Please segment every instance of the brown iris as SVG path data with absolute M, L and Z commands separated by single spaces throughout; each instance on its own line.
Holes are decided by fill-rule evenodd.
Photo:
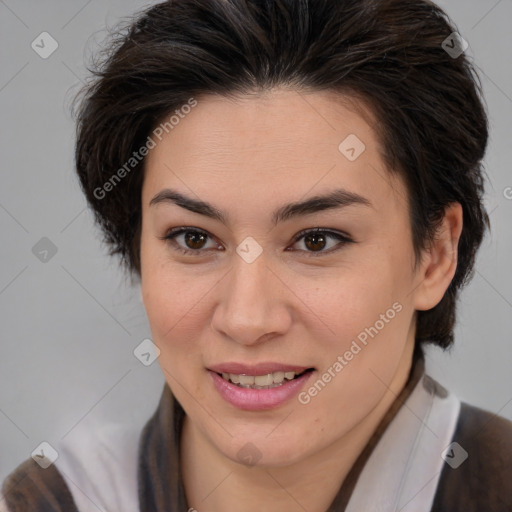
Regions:
M 187 246 L 192 249 L 201 249 L 205 242 L 208 237 L 204 234 L 199 232 L 189 231 L 185 233 L 185 242 Z
M 308 248 L 313 250 L 314 251 L 324 248 L 326 243 L 324 234 L 319 233 L 311 233 L 313 234 L 306 235 L 304 238 L 304 242 L 307 246 Z M 312 245 L 310 245 L 310 242 L 312 242 Z

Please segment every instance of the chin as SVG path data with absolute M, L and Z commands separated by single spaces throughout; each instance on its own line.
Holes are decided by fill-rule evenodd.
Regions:
M 294 442 L 290 440 L 285 444 L 279 440 L 270 441 L 264 438 L 259 439 L 255 437 L 247 436 L 242 439 L 233 439 L 227 450 L 221 450 L 225 456 L 234 462 L 249 467 L 257 467 L 262 469 L 269 468 L 285 467 L 296 463 L 307 455 L 300 441 Z

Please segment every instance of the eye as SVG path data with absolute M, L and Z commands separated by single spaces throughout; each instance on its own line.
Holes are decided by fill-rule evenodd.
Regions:
M 320 228 L 316 228 L 301 231 L 294 237 L 293 246 L 303 239 L 303 242 L 306 249 L 301 251 L 308 253 L 308 256 L 316 256 L 331 252 L 341 249 L 344 245 L 355 242 L 344 234 L 338 232 Z M 212 242 L 213 246 L 208 249 L 206 243 L 210 235 L 205 231 L 189 227 L 179 227 L 169 230 L 165 236 L 159 238 L 172 244 L 173 249 L 184 254 L 199 256 L 205 250 L 213 249 L 224 250 L 219 244 Z M 329 239 L 339 242 L 325 251 Z M 182 238 L 182 244 L 178 243 Z
M 180 227 L 169 230 L 164 237 L 158 237 L 162 240 L 165 240 L 172 244 L 173 248 L 183 254 L 187 254 L 198 255 L 205 246 L 205 242 L 209 237 L 208 233 L 199 229 L 187 227 Z M 177 242 L 182 236 L 185 247 L 179 245 Z M 217 243 L 215 247 L 219 248 L 220 247 Z
M 308 256 L 317 256 L 331 253 L 340 249 L 345 245 L 349 243 L 354 243 L 354 241 L 347 236 L 341 233 L 320 228 L 315 228 L 302 231 L 295 236 L 294 241 L 294 245 L 303 239 L 304 246 L 308 249 L 305 252 L 309 253 Z M 328 239 L 339 241 L 327 250 L 323 250 L 328 244 Z

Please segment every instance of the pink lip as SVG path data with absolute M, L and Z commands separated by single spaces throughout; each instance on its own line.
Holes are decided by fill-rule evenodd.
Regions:
M 287 382 L 277 387 L 266 389 L 260 389 L 242 388 L 226 380 L 213 371 L 207 371 L 212 378 L 214 386 L 221 396 L 230 404 L 240 409 L 256 411 L 276 408 L 297 394 L 310 378 L 314 371 L 310 371 L 293 380 Z M 261 375 L 267 373 L 265 372 L 255 375 Z M 228 373 L 236 373 L 234 372 L 225 372 Z
M 292 371 L 299 373 L 309 368 L 307 367 L 297 366 L 271 362 L 266 362 L 253 365 L 246 365 L 241 363 L 232 362 L 228 363 L 224 363 L 207 368 L 216 373 L 228 373 L 252 376 L 264 375 L 279 371 L 288 372 Z

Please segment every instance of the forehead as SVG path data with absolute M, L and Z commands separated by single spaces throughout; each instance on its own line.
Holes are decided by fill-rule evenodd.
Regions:
M 178 123 L 161 131 L 160 139 L 146 157 L 143 201 L 146 206 L 156 192 L 165 187 L 179 188 L 189 196 L 191 192 L 202 199 L 234 202 L 233 192 L 237 190 L 240 206 L 247 210 L 256 200 L 260 209 L 262 198 L 284 197 L 293 200 L 341 187 L 369 198 L 378 209 L 391 201 L 403 201 L 405 194 L 403 184 L 388 172 L 381 156 L 380 142 L 374 129 L 376 122 L 369 108 L 358 100 L 330 92 L 317 92 L 307 93 L 283 89 L 275 89 L 264 93 L 229 98 L 215 95 L 197 97 L 197 104 L 188 114 L 180 116 Z

